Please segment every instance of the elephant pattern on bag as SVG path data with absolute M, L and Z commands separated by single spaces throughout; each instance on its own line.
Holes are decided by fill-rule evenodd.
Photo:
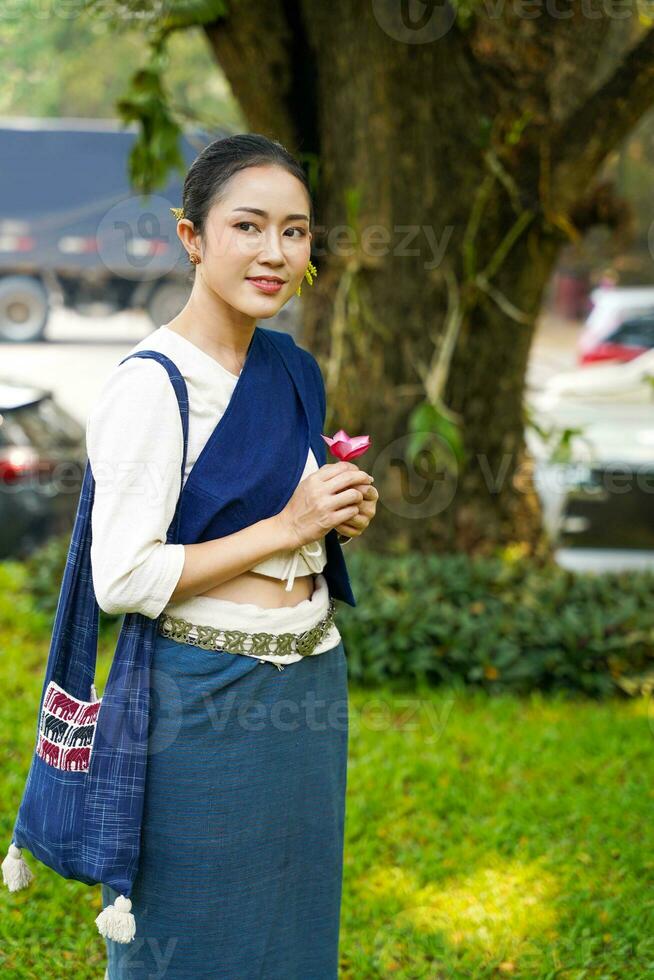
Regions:
M 88 771 L 99 711 L 102 698 L 89 702 L 74 698 L 52 680 L 48 686 L 43 700 L 36 751 L 38 756 L 47 764 L 65 771 Z
M 44 713 L 41 729 L 43 733 L 51 742 L 58 743 L 62 742 L 70 727 L 69 723 L 66 720 L 58 718 L 54 715 Z

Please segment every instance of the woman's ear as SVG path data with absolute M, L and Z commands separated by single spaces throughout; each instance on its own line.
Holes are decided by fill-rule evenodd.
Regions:
M 193 223 L 190 219 L 184 218 L 177 223 L 177 233 L 187 252 L 199 251 L 200 237 L 195 231 Z

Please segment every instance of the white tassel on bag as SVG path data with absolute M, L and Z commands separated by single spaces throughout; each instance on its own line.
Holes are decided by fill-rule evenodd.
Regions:
M 119 895 L 115 900 L 114 904 L 106 907 L 95 919 L 100 934 L 109 939 L 121 943 L 128 943 L 134 939 L 135 933 L 135 918 L 131 911 L 131 900 L 125 896 Z
M 125 896 L 119 895 L 116 899 L 114 904 L 103 909 L 95 919 L 96 924 L 101 935 L 119 943 L 128 943 L 135 938 L 135 918 L 131 911 L 131 900 Z M 2 863 L 2 871 L 4 883 L 12 893 L 27 887 L 35 876 L 23 857 L 21 849 L 12 842 L 9 847 L 8 852 Z
M 2 870 L 4 883 L 12 893 L 28 886 L 33 879 L 34 875 L 22 856 L 22 850 L 12 842 L 9 847 L 8 852 L 2 863 Z

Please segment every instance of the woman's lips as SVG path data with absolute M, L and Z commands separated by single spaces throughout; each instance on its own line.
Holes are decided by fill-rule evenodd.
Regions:
M 249 278 L 247 279 L 257 288 L 266 293 L 271 294 L 277 293 L 282 287 L 285 284 L 281 282 L 254 278 Z

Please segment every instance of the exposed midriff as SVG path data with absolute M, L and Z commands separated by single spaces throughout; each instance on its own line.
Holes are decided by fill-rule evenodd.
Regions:
M 241 603 L 253 603 L 266 608 L 275 608 L 293 606 L 311 597 L 315 588 L 314 575 L 309 574 L 296 577 L 290 591 L 285 590 L 285 582 L 277 578 L 248 570 L 200 594 Z

